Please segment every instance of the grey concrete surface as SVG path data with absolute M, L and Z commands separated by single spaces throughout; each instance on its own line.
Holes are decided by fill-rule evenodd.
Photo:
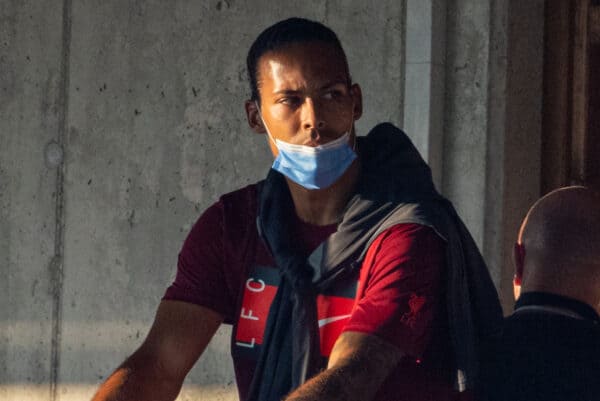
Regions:
M 444 112 L 445 94 L 446 23 L 446 0 L 409 0 L 407 4 L 406 19 L 406 42 L 404 122 L 404 130 L 410 134 L 416 147 L 428 162 L 431 169 L 434 182 L 438 188 L 442 189 L 443 165 Z
M 483 231 L 485 190 L 486 184 L 486 159 L 488 80 L 490 2 L 475 0 L 448 0 L 447 5 L 447 30 L 453 34 L 447 36 L 446 81 L 446 107 L 444 131 L 443 191 L 454 203 L 459 213 L 465 221 L 477 243 L 481 246 L 484 235 Z
M 511 0 L 508 15 L 507 34 L 509 46 L 507 52 L 507 75 L 505 100 L 506 104 L 506 120 L 504 133 L 503 204 L 499 209 L 504 212 L 500 231 L 503 235 L 501 243 L 504 261 L 504 266 L 512 266 L 512 248 L 521 222 L 529 208 L 540 195 L 542 123 L 542 78 L 540 72 L 543 68 L 543 43 L 544 0 L 521 1 Z M 513 269 L 502 269 L 499 291 L 504 301 L 505 310 L 512 308 L 512 285 Z
M 61 125 L 60 118 L 63 101 L 61 94 L 62 10 L 49 3 L 41 4 L 36 1 L 3 1 L 0 10 L 0 259 L 0 400 L 15 400 L 11 385 L 16 384 L 32 387 L 41 386 L 44 399 L 50 395 L 50 383 L 54 373 L 51 362 L 53 348 L 52 343 L 54 295 L 59 281 L 53 261 L 55 249 L 56 196 L 57 178 L 56 168 L 46 163 L 45 150 L 47 143 L 56 140 Z
M 475 0 L 448 0 L 447 15 L 446 91 L 443 164 L 443 191 L 453 202 L 482 250 L 500 294 L 505 312 L 510 312 L 514 303 L 512 293 L 512 245 L 515 239 L 517 227 L 528 207 L 539 196 L 540 164 L 542 79 L 544 2 L 540 0 L 523 2 L 516 0 L 483 2 Z
M 502 207 L 503 202 L 505 154 L 504 141 L 506 125 L 506 95 L 508 44 L 508 20 L 509 2 L 494 2 L 491 7 L 490 34 L 489 64 L 488 101 L 487 111 L 488 115 L 486 132 L 487 136 L 486 144 L 487 152 L 485 200 L 485 219 L 482 225 L 484 236 L 481 247 L 497 287 L 500 287 L 504 270 L 513 272 L 512 263 L 507 263 L 504 241 L 506 237 L 503 228 L 503 221 L 505 212 Z M 512 294 L 505 300 L 501 299 L 509 312 Z
M 354 80 L 362 84 L 365 114 L 356 127 L 361 135 L 380 120 L 402 125 L 407 121 L 427 121 L 430 128 L 407 133 L 434 160 L 443 191 L 455 204 L 480 245 L 505 232 L 491 224 L 505 218 L 504 208 L 529 199 L 532 188 L 524 198 L 513 186 L 493 198 L 493 186 L 510 174 L 502 152 L 495 152 L 494 143 L 505 149 L 506 112 L 506 90 L 525 83 L 502 78 L 511 72 L 500 63 L 520 31 L 537 38 L 538 30 L 518 25 L 507 35 L 510 1 L 446 0 L 414 2 L 412 18 L 420 15 L 430 25 L 407 27 L 406 1 L 383 0 L 373 4 L 357 0 L 340 0 L 276 3 L 264 0 L 160 1 L 0 1 L 0 365 L 0 400 L 87 400 L 98 385 L 144 339 L 161 296 L 174 277 L 178 250 L 195 219 L 221 194 L 262 178 L 271 164 L 265 137 L 249 132 L 242 105 L 248 93 L 245 72 L 245 52 L 259 31 L 278 19 L 297 15 L 324 21 L 338 33 L 347 51 Z M 179 399 L 237 400 L 229 351 L 229 327 L 222 328 L 188 378 Z M 528 129 L 536 142 L 536 120 L 523 127 L 515 116 L 511 121 L 511 149 L 520 145 L 518 131 Z M 52 141 L 64 149 L 64 163 L 54 166 L 44 155 Z M 503 275 L 503 250 L 489 246 L 495 278 Z M 536 179 L 535 163 L 517 158 L 513 162 L 526 164 L 517 176 L 529 183 Z M 537 65 L 522 56 L 528 79 L 535 82 Z M 423 87 L 426 93 L 411 100 L 417 109 L 409 109 L 403 97 L 409 92 L 418 96 Z M 519 97 L 522 106 L 537 90 L 534 84 Z M 420 28 L 419 34 L 407 35 L 406 29 Z M 418 48 L 419 40 L 427 42 L 427 48 Z M 491 112 L 502 114 L 495 121 Z

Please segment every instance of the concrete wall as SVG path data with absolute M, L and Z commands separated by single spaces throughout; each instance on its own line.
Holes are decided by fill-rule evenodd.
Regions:
M 60 279 L 54 257 L 56 245 L 61 241 L 57 237 L 57 202 L 59 198 L 56 165 L 45 159 L 46 145 L 61 135 L 64 125 L 64 99 L 62 65 L 62 10 L 49 2 L 42 4 L 36 1 L 2 2 L 0 12 L 0 400 L 17 400 L 11 390 L 24 384 L 20 399 L 49 399 L 49 385 L 57 373 L 51 364 L 56 316 L 54 307 L 59 297 L 56 291 L 60 286 Z M 45 389 L 42 393 L 37 391 L 37 387 Z
M 539 128 L 543 0 L 434 0 L 378 1 L 375 6 L 359 0 L 304 1 L 285 4 L 263 0 L 164 1 L 57 1 L 0 0 L 0 315 L 0 400 L 79 400 L 89 398 L 100 381 L 143 341 L 163 291 L 174 277 L 177 252 L 196 217 L 221 194 L 262 178 L 271 163 L 264 136 L 252 135 L 246 125 L 242 104 L 247 95 L 244 61 L 248 45 L 263 28 L 281 18 L 298 15 L 323 21 L 337 31 L 346 48 L 353 77 L 363 87 L 365 114 L 356 127 L 363 134 L 377 121 L 390 121 L 404 127 L 431 164 L 438 184 L 459 210 L 487 258 L 495 280 L 502 290 L 507 307 L 508 248 L 516 224 L 539 189 Z M 229 327 L 222 328 L 188 378 L 179 399 L 237 399 L 229 354 Z
M 396 1 L 377 2 L 377 8 L 362 1 L 308 1 L 285 5 L 268 1 L 76 1 L 1 1 L 0 59 L 0 287 L 0 400 L 82 400 L 90 397 L 98 383 L 143 341 L 161 296 L 174 276 L 178 249 L 197 216 L 221 194 L 262 178 L 271 163 L 264 136 L 252 135 L 246 125 L 242 102 L 246 97 L 245 54 L 252 40 L 267 24 L 295 14 L 327 22 L 346 45 L 354 79 L 364 85 L 365 113 L 357 128 L 363 134 L 376 122 L 386 120 L 401 125 L 403 106 L 404 4 Z M 230 329 L 224 326 L 189 377 L 180 399 L 236 399 L 236 392 L 228 350 Z
M 454 204 L 482 251 L 498 288 L 506 313 L 512 309 L 512 273 L 511 252 L 518 225 L 529 205 L 539 196 L 541 137 L 541 101 L 544 1 L 416 0 L 407 0 L 407 9 L 404 126 L 421 152 L 429 162 L 437 185 Z
M 511 312 L 513 303 L 512 286 L 512 245 L 515 240 L 518 227 L 528 208 L 540 194 L 541 117 L 543 53 L 544 0 L 510 1 L 447 0 L 446 74 L 444 123 L 442 185 L 443 192 L 452 200 L 482 251 L 497 287 L 506 313 Z
M 542 112 L 542 81 L 544 37 L 543 23 L 544 5 L 543 0 L 527 1 L 511 0 L 507 15 L 508 22 L 506 30 L 507 45 L 506 91 L 504 97 L 505 107 L 503 136 L 503 167 L 501 171 L 503 186 L 502 205 L 496 209 L 502 210 L 502 217 L 496 226 L 501 234 L 500 240 L 496 242 L 501 248 L 503 263 L 498 287 L 506 310 L 512 310 L 512 299 L 513 295 L 512 280 L 514 272 L 512 265 L 512 251 L 519 227 L 528 209 L 541 196 L 541 170 Z M 486 199 L 493 200 L 493 194 L 489 193 Z

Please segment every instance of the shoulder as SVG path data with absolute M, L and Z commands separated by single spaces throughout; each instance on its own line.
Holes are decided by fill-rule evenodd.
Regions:
M 409 286 L 431 287 L 434 293 L 445 265 L 445 243 L 431 227 L 412 223 L 402 223 L 393 226 L 381 233 L 369 247 L 362 263 L 360 276 L 361 288 L 365 291 L 372 291 L 379 288 L 387 290 L 395 288 L 401 296 Z
M 218 200 L 203 213 L 206 214 L 219 214 L 224 223 L 228 223 L 238 221 L 244 221 L 250 218 L 256 218 L 257 202 L 257 196 L 260 183 L 255 183 L 231 192 L 226 193 L 220 196 Z M 203 220 L 201 215 L 199 220 Z
M 563 344 L 570 344 L 574 346 L 585 342 L 589 344 L 595 344 L 600 346 L 600 325 L 586 319 L 576 319 L 556 314 L 537 312 L 514 313 L 504 319 L 504 327 L 503 334 L 517 336 L 527 333 L 527 340 L 530 342 L 555 342 Z M 552 336 L 547 334 L 552 332 Z
M 505 318 L 501 336 L 490 341 L 489 346 L 491 351 L 490 360 L 516 360 L 528 361 L 542 364 L 549 358 L 545 355 L 550 352 L 556 360 L 560 360 L 570 365 L 578 361 L 584 361 L 593 355 L 600 356 L 600 329 L 598 325 L 586 320 L 575 319 L 558 315 L 536 312 L 513 314 Z M 596 365 L 600 368 L 600 362 Z
M 258 192 L 261 182 L 259 182 L 221 195 L 217 203 L 221 204 L 223 208 L 232 209 L 244 209 L 253 206 L 255 207 L 257 203 L 257 196 Z
M 382 252 L 387 254 L 400 255 L 404 254 L 423 255 L 433 252 L 438 253 L 443 252 L 445 246 L 445 242 L 432 227 L 415 223 L 401 223 L 391 226 L 378 235 L 369 247 L 367 254 L 373 256 Z
M 253 227 L 255 223 L 257 202 L 257 184 L 253 184 L 245 187 L 222 195 L 198 217 L 187 238 L 185 243 L 197 243 L 200 238 L 203 242 L 208 237 L 228 237 L 230 233 L 242 234 L 248 230 L 243 227 Z
M 256 183 L 223 195 L 220 197 L 219 202 L 222 212 L 223 223 L 226 237 L 232 237 L 236 239 L 244 238 L 247 235 L 255 232 L 258 203 L 257 197 L 261 183 Z
M 262 185 L 262 181 L 254 183 L 227 193 L 222 194 L 219 198 L 220 201 L 231 201 L 247 199 L 250 196 L 256 196 L 258 189 Z

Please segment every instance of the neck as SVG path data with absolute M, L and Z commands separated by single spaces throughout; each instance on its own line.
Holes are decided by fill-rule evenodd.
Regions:
M 593 265 L 587 266 L 570 259 L 565 259 L 565 255 L 554 254 L 541 257 L 531 254 L 523 267 L 523 275 L 521 292 L 532 291 L 552 293 L 574 299 L 580 301 L 589 305 L 595 309 L 599 309 L 600 297 L 600 273 L 600 266 Z
M 554 285 L 547 285 L 547 283 L 533 283 L 523 286 L 520 293 L 531 292 L 542 292 L 555 294 L 580 301 L 592 307 L 600 313 L 600 299 L 594 294 L 598 293 L 597 288 L 592 288 L 588 289 L 586 285 L 571 285 L 563 282 L 563 285 L 556 286 Z
M 529 291 L 522 294 L 515 305 L 515 312 L 525 311 L 540 310 L 551 313 L 560 314 L 576 318 L 592 320 L 600 324 L 600 315 L 597 309 L 591 305 L 571 297 L 565 297 L 554 293 L 544 292 Z
M 316 190 L 309 190 L 286 178 L 294 204 L 296 213 L 301 220 L 310 224 L 319 225 L 328 225 L 338 223 L 341 219 L 346 205 L 350 198 L 354 193 L 360 170 L 359 160 L 357 158 L 337 182 L 327 188 Z

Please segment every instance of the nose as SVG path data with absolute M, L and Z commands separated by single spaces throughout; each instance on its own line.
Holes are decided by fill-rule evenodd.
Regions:
M 325 126 L 325 121 L 322 115 L 319 105 L 311 98 L 307 97 L 303 106 L 302 111 L 302 127 L 305 132 L 309 132 L 312 140 L 318 140 L 320 137 L 320 131 L 322 131 Z

